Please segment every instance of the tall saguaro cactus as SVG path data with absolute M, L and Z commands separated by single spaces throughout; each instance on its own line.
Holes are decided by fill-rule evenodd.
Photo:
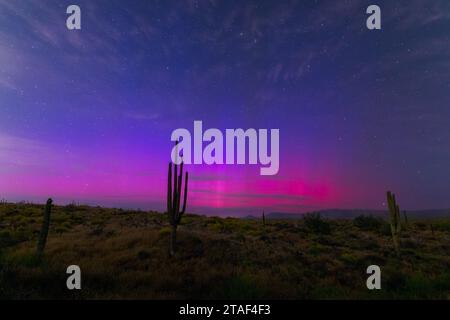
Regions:
M 186 209 L 187 198 L 188 188 L 188 172 L 185 173 L 184 196 L 182 209 L 180 211 L 180 202 L 182 193 L 183 167 L 183 162 L 181 162 L 180 167 L 180 172 L 178 176 L 178 165 L 171 162 L 169 163 L 168 176 L 167 203 L 167 211 L 170 223 L 172 227 L 170 241 L 170 254 L 172 257 L 175 253 L 176 240 L 176 236 L 177 228 Z M 173 168 L 173 180 L 172 177 L 172 166 Z M 179 143 L 177 141 L 176 145 Z
M 50 197 L 47 201 L 45 208 L 44 215 L 43 223 L 41 229 L 38 241 L 37 249 L 37 253 L 38 255 L 42 255 L 44 251 L 47 240 L 49 229 L 51 214 L 52 203 L 53 201 Z
M 400 211 L 399 207 L 396 202 L 395 194 L 394 194 L 389 191 L 387 193 L 387 198 L 388 206 L 390 214 L 390 224 L 393 240 L 394 246 L 397 254 L 398 256 L 400 252 L 399 249 L 399 241 L 398 237 L 401 230 L 401 222 Z

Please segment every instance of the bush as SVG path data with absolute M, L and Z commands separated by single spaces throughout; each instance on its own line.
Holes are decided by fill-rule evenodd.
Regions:
M 306 228 L 315 233 L 322 234 L 328 234 L 331 232 L 331 228 L 329 222 L 322 220 L 319 213 L 315 214 L 314 213 L 310 213 L 305 215 L 303 221 L 304 219 L 304 224 Z
M 433 222 L 433 227 L 437 230 L 441 231 L 448 232 L 450 233 L 450 221 L 442 220 L 444 221 L 439 221 Z
M 167 227 L 164 227 L 159 230 L 159 236 L 161 237 L 165 237 L 170 235 L 171 233 L 171 228 Z
M 64 211 L 68 213 L 71 213 L 77 211 L 77 205 L 73 202 L 69 204 L 64 207 Z
M 265 293 L 263 288 L 257 282 L 257 281 L 250 276 L 246 275 L 239 275 L 229 279 L 224 283 L 222 287 L 224 289 L 220 289 L 214 294 L 218 296 L 222 299 L 231 299 L 229 298 L 238 299 L 260 299 L 264 298 Z
M 21 242 L 28 241 L 31 237 L 31 233 L 24 230 L 19 230 L 15 231 L 0 231 L 0 247 L 7 247 L 15 245 Z
M 368 230 L 375 231 L 379 231 L 385 223 L 382 219 L 377 217 L 361 215 L 353 219 L 353 224 L 360 229 L 368 231 Z
M 310 247 L 308 251 L 308 253 L 312 255 L 313 256 L 317 256 L 321 254 L 325 253 L 329 251 L 328 247 L 324 246 L 324 245 L 317 243 L 313 243 Z

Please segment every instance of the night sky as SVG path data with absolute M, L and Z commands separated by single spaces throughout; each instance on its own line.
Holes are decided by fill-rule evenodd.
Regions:
M 298 212 L 327 208 L 360 208 L 383 209 L 387 189 L 394 191 L 403 209 L 450 208 L 450 0 L 420 1 L 227 1 L 47 0 L 0 0 L 0 197 L 12 201 L 44 202 L 50 195 L 59 204 L 72 202 L 129 208 L 165 210 L 167 166 L 172 146 L 170 135 L 175 128 L 193 129 L 193 120 L 202 120 L 204 128 L 280 128 L 280 172 L 274 176 L 259 176 L 259 165 L 229 166 L 187 166 L 190 176 L 188 211 L 197 213 L 243 215 L 265 211 Z M 80 5 L 82 12 L 82 30 L 69 31 L 66 27 L 66 7 L 71 4 Z M 371 4 L 380 5 L 382 14 L 382 30 L 369 31 L 366 27 L 366 7 Z

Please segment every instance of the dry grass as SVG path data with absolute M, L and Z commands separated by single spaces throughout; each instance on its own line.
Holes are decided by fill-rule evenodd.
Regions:
M 264 229 L 260 221 L 186 215 L 179 229 L 177 257 L 171 258 L 168 253 L 169 228 L 164 215 L 154 212 L 129 211 L 72 205 L 53 208 L 51 228 L 44 259 L 40 260 L 33 255 L 42 218 L 43 206 L 28 204 L 0 204 L 0 298 L 7 299 L 174 299 L 178 298 L 221 299 L 233 298 L 252 299 L 352 299 L 400 298 L 413 299 L 448 299 L 450 291 L 450 221 L 432 221 L 433 229 L 428 221 L 411 222 L 401 238 L 402 247 L 401 258 L 396 258 L 386 222 L 346 221 L 269 221 Z M 366 289 L 366 267 L 377 263 L 382 269 L 382 291 L 370 291 Z M 72 264 L 80 265 L 82 272 L 82 290 L 74 292 L 66 289 L 66 267 Z

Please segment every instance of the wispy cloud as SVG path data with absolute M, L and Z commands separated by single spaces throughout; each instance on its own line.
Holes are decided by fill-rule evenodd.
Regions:
M 49 160 L 47 156 L 51 153 L 51 149 L 46 145 L 39 141 L 31 139 L 0 133 L 0 168 L 7 168 L 6 170 L 12 166 L 25 168 L 23 167 L 37 166 L 44 163 Z

